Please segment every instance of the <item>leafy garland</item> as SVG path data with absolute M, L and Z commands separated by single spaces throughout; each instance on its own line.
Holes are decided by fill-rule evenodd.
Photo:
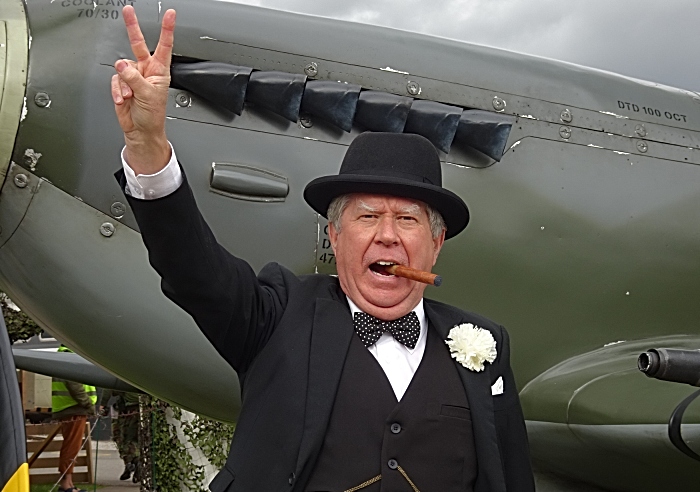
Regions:
M 200 450 L 209 462 L 218 469 L 222 469 L 225 464 L 235 428 L 235 425 L 227 424 L 196 415 L 192 420 L 182 422 L 182 429 L 185 435 L 194 448 Z
M 0 292 L 0 304 L 11 343 L 21 340 L 27 340 L 33 336 L 41 333 L 42 329 L 27 315 L 16 306 L 4 292 Z
M 190 453 L 182 441 L 173 420 L 179 421 L 181 431 L 194 449 L 200 450 L 208 461 L 219 470 L 224 466 L 235 426 L 226 424 L 198 416 L 190 420 L 183 420 L 182 410 L 154 397 L 141 396 L 142 436 L 142 468 L 141 473 L 142 491 L 178 492 L 185 490 L 205 492 L 203 484 L 205 477 L 205 466 L 195 464 Z

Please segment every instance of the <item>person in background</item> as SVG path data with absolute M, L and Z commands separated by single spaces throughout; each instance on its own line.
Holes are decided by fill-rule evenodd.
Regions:
M 123 473 L 119 476 L 119 480 L 128 480 L 132 478 L 133 483 L 137 483 L 139 479 L 139 454 L 140 450 L 138 441 L 140 413 L 139 406 L 139 396 L 133 393 L 110 390 L 105 390 L 102 394 L 100 407 L 103 414 L 107 414 L 110 400 L 114 400 L 111 405 L 117 412 L 117 418 L 112 420 L 112 436 L 118 450 L 119 454 L 125 465 Z
M 96 387 L 64 380 L 53 377 L 52 384 L 52 417 L 61 423 L 61 430 L 63 441 L 59 457 L 59 472 L 61 476 L 58 492 L 86 492 L 81 489 L 76 488 L 73 482 L 73 473 L 75 460 L 82 446 L 82 441 L 87 417 L 95 415 L 95 405 L 97 401 Z M 67 347 L 62 346 L 57 350 L 61 352 L 72 352 Z

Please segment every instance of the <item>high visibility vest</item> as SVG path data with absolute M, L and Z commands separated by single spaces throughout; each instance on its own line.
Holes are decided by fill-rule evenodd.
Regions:
M 52 383 L 52 411 L 55 413 L 59 412 L 67 408 L 80 404 L 71 396 L 65 383 L 61 381 L 53 380 Z M 85 391 L 89 397 L 94 406 L 97 402 L 97 394 L 95 386 L 84 385 Z M 60 347 L 57 352 L 72 352 L 71 350 L 65 347 Z

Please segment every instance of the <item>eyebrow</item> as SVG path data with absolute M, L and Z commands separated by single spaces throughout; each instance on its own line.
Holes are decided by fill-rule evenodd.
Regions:
M 407 214 L 416 215 L 420 214 L 421 210 L 419 204 L 413 203 L 404 207 L 400 211 L 401 214 Z M 371 206 L 362 200 L 359 200 L 358 207 L 360 209 L 372 213 L 377 213 L 379 210 Z
M 404 214 L 415 215 L 419 215 L 421 210 L 419 205 L 415 203 L 412 203 L 412 204 L 402 208 L 400 212 Z
M 373 213 L 375 213 L 379 210 L 371 206 L 362 200 L 359 200 L 357 207 L 362 210 Z

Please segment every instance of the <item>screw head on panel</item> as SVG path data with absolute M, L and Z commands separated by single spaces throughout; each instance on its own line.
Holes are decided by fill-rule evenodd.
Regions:
M 125 213 L 126 209 L 124 204 L 120 202 L 115 202 L 111 205 L 110 210 L 112 214 L 115 218 L 119 218 L 123 217 L 124 213 Z
M 572 121 L 573 117 L 571 112 L 569 109 L 565 109 L 561 112 L 560 117 L 561 121 L 565 123 L 569 123 Z
M 641 141 L 641 140 L 637 142 L 637 149 L 642 153 L 646 153 L 648 150 L 648 145 L 645 141 Z
M 646 130 L 645 126 L 641 124 L 637 124 L 639 125 L 636 125 L 635 132 L 637 136 L 641 137 L 645 137 L 647 133 Z
M 28 183 L 28 177 L 24 174 L 17 174 L 14 178 L 14 182 L 17 187 L 22 188 L 26 187 Z
M 318 66 L 316 62 L 310 62 L 312 63 L 307 64 L 304 69 L 305 74 L 310 77 L 314 77 L 318 75 Z
M 567 140 L 571 137 L 572 133 L 572 129 L 566 126 L 562 126 L 559 131 L 560 137 Z
M 188 107 L 189 106 L 191 102 L 191 98 L 190 97 L 187 93 L 181 92 L 175 96 L 176 103 L 180 106 L 184 107 Z
M 313 127 L 313 122 L 309 116 L 305 115 L 301 116 L 300 115 L 299 122 L 300 126 L 307 129 Z
M 34 100 L 36 105 L 40 107 L 48 107 L 51 101 L 49 96 L 48 93 L 44 92 L 38 92 L 35 96 Z
M 112 223 L 108 222 L 104 222 L 100 227 L 100 233 L 105 237 L 110 237 L 114 234 L 115 230 L 115 226 Z
M 421 93 L 421 89 L 420 85 L 416 82 L 412 81 L 409 81 L 406 86 L 408 94 L 415 96 L 420 94 Z
M 501 112 L 499 111 L 504 111 L 506 107 L 506 101 L 499 97 L 497 96 L 493 98 L 492 104 L 495 110 Z

